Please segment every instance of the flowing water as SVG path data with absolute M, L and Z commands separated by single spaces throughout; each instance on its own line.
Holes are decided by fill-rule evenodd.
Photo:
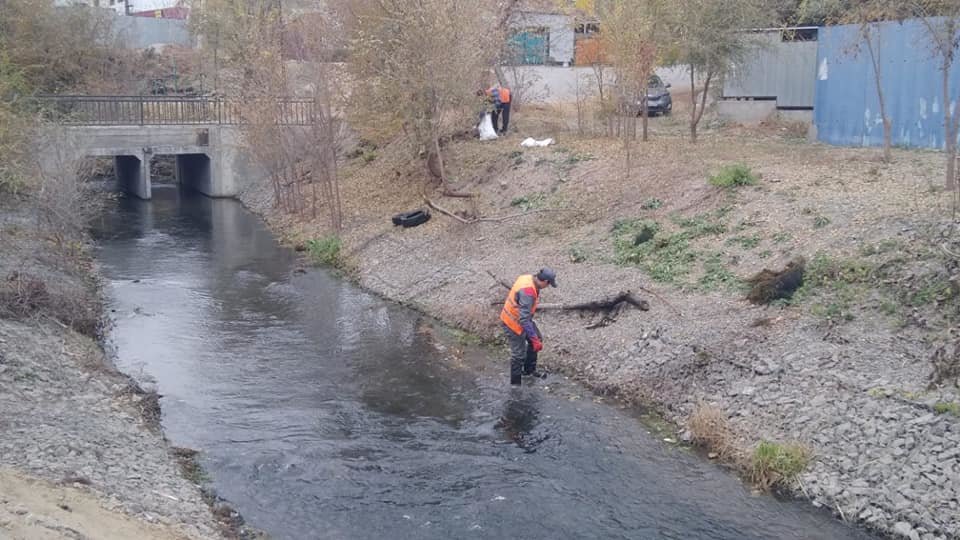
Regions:
M 294 253 L 279 246 L 270 232 L 235 200 L 213 200 L 167 188 L 155 188 L 153 201 L 122 199 L 104 219 L 98 242 L 98 259 L 108 280 L 114 326 L 111 335 L 120 368 L 142 381 L 155 384 L 162 396 L 163 426 L 173 444 L 199 449 L 212 486 L 254 526 L 279 539 L 451 538 L 810 539 L 867 538 L 863 534 L 804 504 L 755 495 L 730 473 L 657 435 L 629 411 L 606 404 L 556 374 L 518 390 L 508 388 L 504 353 L 468 345 L 418 314 L 375 297 L 322 270 L 302 270 Z

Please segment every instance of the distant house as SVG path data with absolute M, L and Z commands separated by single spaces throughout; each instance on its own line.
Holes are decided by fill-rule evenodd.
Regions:
M 528 0 L 519 2 L 519 7 L 512 15 L 508 23 L 511 34 L 508 45 L 509 49 L 509 63 L 517 65 L 559 65 L 568 66 L 573 64 L 575 52 L 573 18 L 557 8 L 552 0 Z

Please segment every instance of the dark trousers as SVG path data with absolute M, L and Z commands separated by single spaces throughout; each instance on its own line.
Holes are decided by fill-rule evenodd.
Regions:
M 522 375 L 529 375 L 536 372 L 538 352 L 534 351 L 525 334 L 516 335 L 511 329 L 504 326 L 505 333 L 510 350 L 510 384 L 515 385 L 521 385 Z M 538 337 L 540 331 L 537 329 Z
M 507 132 L 510 118 L 510 103 L 504 103 L 495 108 L 492 114 L 492 119 L 494 130 L 501 134 Z M 502 129 L 498 128 L 499 120 L 502 114 L 503 122 Z

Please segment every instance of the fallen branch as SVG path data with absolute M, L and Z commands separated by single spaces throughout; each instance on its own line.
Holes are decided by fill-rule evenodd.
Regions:
M 566 209 L 538 209 L 504 216 L 492 217 L 482 217 L 470 219 L 466 219 L 438 205 L 429 198 L 425 198 L 425 201 L 429 207 L 462 223 L 467 224 L 472 224 L 482 222 L 500 222 L 539 213 L 556 212 L 563 211 Z
M 637 297 L 631 291 L 623 291 L 617 294 L 609 296 L 599 300 L 571 304 L 561 303 L 549 303 L 539 304 L 538 311 L 584 311 L 598 313 L 602 313 L 600 320 L 587 326 L 586 329 L 593 329 L 607 326 L 616 321 L 618 317 L 628 306 L 632 306 L 643 311 L 648 311 L 650 307 L 647 301 Z M 512 288 L 508 283 L 498 278 L 491 271 L 486 272 L 499 284 L 508 290 Z

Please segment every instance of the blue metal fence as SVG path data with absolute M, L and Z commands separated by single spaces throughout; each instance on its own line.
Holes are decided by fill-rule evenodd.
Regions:
M 939 60 L 931 51 L 923 23 L 919 21 L 907 21 L 903 23 L 891 22 L 874 25 L 874 35 L 879 37 L 879 53 L 883 86 L 888 115 L 892 121 L 893 145 L 941 149 L 945 146 L 942 83 Z M 830 144 L 848 146 L 878 146 L 883 144 L 883 125 L 874 79 L 874 72 L 868 50 L 860 42 L 859 26 L 824 27 L 820 30 L 814 119 L 820 140 Z M 951 101 L 946 106 L 954 110 L 960 101 L 960 61 L 951 70 Z

